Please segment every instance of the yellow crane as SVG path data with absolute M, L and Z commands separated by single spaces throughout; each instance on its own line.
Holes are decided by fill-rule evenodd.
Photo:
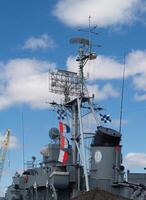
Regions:
M 10 138 L 10 129 L 7 129 L 6 133 L 0 147 L 0 182 L 1 180 L 1 179 L 3 171 L 5 161 L 6 157 L 6 154 L 8 149 Z

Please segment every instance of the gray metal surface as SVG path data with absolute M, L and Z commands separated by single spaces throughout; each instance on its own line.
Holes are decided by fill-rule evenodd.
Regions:
M 48 157 L 43 157 L 43 162 L 39 167 L 35 167 L 27 170 L 21 175 L 17 173 L 15 175 L 13 178 L 13 183 L 8 189 L 5 196 L 4 200 L 45 200 L 49 199 L 56 200 L 68 200 L 76 196 L 79 196 L 85 189 L 85 179 L 83 174 L 83 170 L 82 166 L 78 166 L 73 164 L 72 150 L 70 150 L 70 158 L 66 164 L 62 164 L 58 162 L 59 144 L 48 144 Z M 103 132 L 103 136 L 100 132 L 101 141 L 98 143 L 96 143 L 97 135 L 99 132 L 97 131 L 93 139 L 94 140 L 91 145 L 91 165 L 89 173 L 89 185 L 90 189 L 99 188 L 112 194 L 118 195 L 131 199 L 144 200 L 146 196 L 146 189 L 144 185 L 146 184 L 146 174 L 128 173 L 128 183 L 124 179 L 124 175 L 123 171 L 120 171 L 121 161 L 121 146 L 117 146 L 117 141 L 116 143 L 107 136 L 105 140 L 104 130 Z M 77 184 L 75 184 L 80 182 L 80 187 L 76 188 Z M 114 135 L 109 135 L 112 137 Z M 105 141 L 107 138 L 107 142 Z
M 59 108 L 64 107 L 71 117 L 72 125 L 72 130 L 70 134 L 70 143 L 65 149 L 61 147 L 61 130 L 60 132 L 55 128 L 50 131 L 50 136 L 54 143 L 48 144 L 41 151 L 42 156 L 43 158 L 41 163 L 37 167 L 34 162 L 35 161 L 34 156 L 32 162 L 29 162 L 29 168 L 21 174 L 15 173 L 12 184 L 8 188 L 4 200 L 69 200 L 78 196 L 87 190 L 96 188 L 97 187 L 105 191 L 103 191 L 101 196 L 106 196 L 106 200 L 108 199 L 107 192 L 108 190 L 110 199 L 116 199 L 113 194 L 120 195 L 122 200 L 124 196 L 129 199 L 146 200 L 146 174 L 128 174 L 128 181 L 125 180 L 124 175 L 124 168 L 122 165 L 121 144 L 120 146 L 121 135 L 118 131 L 108 128 L 99 126 L 98 117 L 96 117 L 96 113 L 97 109 L 95 109 L 94 96 L 89 97 L 84 83 L 84 75 L 83 70 L 85 65 L 90 58 L 84 48 L 86 44 L 89 45 L 89 40 L 77 38 L 71 40 L 72 43 L 80 43 L 83 47 L 79 49 L 79 56 L 76 61 L 79 62 L 79 75 L 69 72 L 59 70 L 57 73 L 52 73 L 51 79 L 52 81 L 52 91 L 60 93 L 65 95 L 65 102 L 61 105 L 54 102 L 51 104 Z M 89 148 L 91 156 L 90 163 L 90 167 L 87 172 L 87 161 L 85 153 L 85 139 L 83 129 L 82 117 L 90 113 L 92 113 L 94 118 L 96 119 L 97 129 L 94 134 L 92 133 L 93 138 Z M 67 93 L 70 86 L 67 83 L 68 78 L 73 78 L 77 79 L 77 84 L 74 80 L 73 85 L 77 86 L 77 92 L 75 86 L 72 91 L 74 100 L 70 100 L 69 92 Z M 64 162 L 60 161 L 59 158 L 61 150 L 67 153 L 68 159 Z M 68 74 L 67 80 L 66 78 L 66 74 Z M 56 84 L 57 79 L 59 85 Z M 65 85 L 67 88 L 64 90 Z

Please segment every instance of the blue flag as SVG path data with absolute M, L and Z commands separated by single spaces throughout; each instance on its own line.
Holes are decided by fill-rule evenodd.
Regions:
M 63 127 L 64 133 L 69 133 L 70 132 L 70 128 L 67 124 L 63 124 Z

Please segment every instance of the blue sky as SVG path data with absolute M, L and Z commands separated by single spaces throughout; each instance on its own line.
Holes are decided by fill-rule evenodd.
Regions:
M 88 35 L 77 31 L 78 27 L 84 28 L 88 28 L 88 17 L 91 16 L 91 25 L 97 25 L 97 29 L 99 36 L 92 38 L 95 44 L 101 44 L 102 48 L 94 49 L 97 53 L 97 58 L 95 62 L 89 62 L 85 68 L 85 74 L 89 73 L 88 87 L 91 93 L 95 93 L 96 101 L 105 108 L 105 112 L 112 115 L 112 122 L 110 126 L 118 129 L 120 106 L 120 96 L 122 79 L 124 54 L 126 54 L 126 72 L 123 113 L 122 139 L 123 151 L 125 162 L 128 168 L 133 169 L 143 169 L 146 165 L 146 125 L 145 121 L 146 115 L 146 44 L 145 40 L 146 30 L 146 0 L 140 0 L 105 0 L 28 0 L 1 0 L 0 3 L 0 123 L 0 132 L 3 134 L 8 127 L 12 130 L 12 136 L 9 153 L 6 162 L 5 169 L 1 184 L 2 184 L 4 189 L 11 181 L 11 177 L 15 170 L 21 171 L 23 166 L 22 153 L 22 112 L 24 117 L 25 149 L 25 160 L 30 160 L 32 155 L 36 155 L 41 160 L 39 152 L 42 146 L 49 142 L 48 131 L 52 126 L 57 126 L 57 117 L 49 108 L 46 102 L 59 98 L 49 92 L 48 79 L 48 73 L 49 69 L 62 68 L 77 71 L 77 64 L 75 61 L 77 47 L 69 44 L 69 39 L 74 36 L 88 37 Z

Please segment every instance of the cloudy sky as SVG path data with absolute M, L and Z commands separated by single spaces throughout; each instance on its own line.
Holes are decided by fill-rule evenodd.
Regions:
M 73 71 L 78 71 L 76 60 L 77 52 L 77 46 L 69 44 L 69 39 L 75 36 L 86 37 L 90 36 L 86 31 L 88 27 L 88 19 L 91 15 L 91 26 L 97 26 L 98 35 L 91 35 L 93 42 L 93 51 L 97 51 L 97 60 L 88 62 L 85 68 L 85 75 L 89 74 L 87 82 L 90 94 L 94 93 L 97 103 L 105 108 L 105 112 L 111 115 L 112 119 L 111 127 L 119 129 L 119 123 L 121 92 L 121 88 L 124 63 L 126 68 L 122 128 L 122 134 L 123 156 L 126 167 L 132 170 L 143 170 L 146 165 L 146 125 L 145 121 L 146 117 L 146 15 L 146 0 L 60 0 L 1 0 L 0 3 L 0 123 L 0 142 L 7 127 L 11 129 L 12 133 L 10 148 L 6 161 L 4 174 L 2 180 L 2 184 L 4 188 L 11 182 L 11 177 L 15 170 L 22 171 L 23 166 L 22 151 L 22 133 L 24 130 L 25 138 L 25 160 L 30 160 L 32 155 L 36 155 L 40 159 L 39 151 L 42 146 L 49 142 L 48 131 L 52 126 L 57 126 L 57 119 L 55 114 L 50 111 L 48 102 L 54 99 L 58 100 L 58 96 L 52 95 L 49 91 L 49 85 L 48 72 L 57 68 L 66 69 Z M 103 47 L 97 48 L 98 43 Z M 84 31 L 77 31 L 79 29 Z

